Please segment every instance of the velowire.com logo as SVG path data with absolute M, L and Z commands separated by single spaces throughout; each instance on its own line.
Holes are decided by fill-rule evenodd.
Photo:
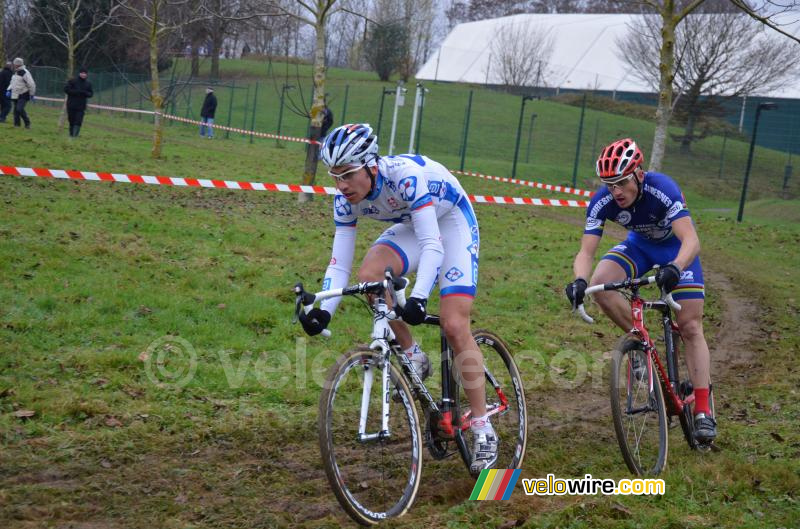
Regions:
M 472 500 L 509 500 L 515 485 L 519 477 L 521 470 L 517 469 L 487 469 L 482 470 L 469 499 Z

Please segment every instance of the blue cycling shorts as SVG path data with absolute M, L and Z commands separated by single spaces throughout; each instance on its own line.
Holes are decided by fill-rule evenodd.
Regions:
M 680 240 L 674 236 L 662 242 L 652 242 L 635 235 L 631 234 L 626 240 L 610 249 L 602 258 L 619 264 L 625 271 L 628 278 L 638 278 L 643 276 L 656 265 L 665 265 L 674 260 L 678 254 L 681 244 Z M 681 278 L 673 292 L 673 298 L 677 301 L 681 299 L 704 299 L 704 282 L 702 269 L 699 257 L 696 257 L 689 267 L 682 271 Z

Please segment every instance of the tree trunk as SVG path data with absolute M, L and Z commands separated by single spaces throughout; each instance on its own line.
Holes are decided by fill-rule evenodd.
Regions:
M 5 52 L 4 41 L 5 10 L 6 5 L 6 0 L 0 0 L 0 59 L 4 60 L 7 56 Z
M 320 135 L 323 115 L 322 111 L 324 104 L 326 70 L 325 59 L 325 47 L 326 43 L 324 11 L 319 7 L 315 25 L 316 37 L 316 45 L 314 65 L 314 94 L 311 112 L 310 140 L 318 141 Z M 307 150 L 305 165 L 305 169 L 302 180 L 303 185 L 314 185 L 318 161 L 318 148 L 317 144 L 311 144 Z M 299 203 L 309 202 L 312 198 L 312 194 L 301 193 L 298 198 Z
M 191 75 L 194 79 L 199 76 L 199 46 L 195 41 L 191 45 Z
M 687 155 L 691 154 L 691 145 L 693 141 L 696 122 L 696 116 L 690 108 L 683 137 L 681 139 L 680 151 L 682 155 Z
M 219 51 L 220 53 L 219 45 L 216 39 L 212 40 L 211 58 L 211 62 L 210 77 L 213 79 L 219 79 Z
M 161 114 L 163 107 L 163 99 L 160 92 L 160 87 L 158 65 L 158 54 L 157 11 L 153 15 L 149 45 L 150 49 L 151 94 L 151 100 L 155 114 L 154 115 L 154 127 L 153 144 L 151 154 L 152 158 L 157 159 L 161 156 L 163 136 L 163 119 Z
M 695 139 L 695 131 L 698 119 L 703 114 L 703 109 L 700 100 L 701 95 L 700 91 L 705 79 L 700 78 L 692 86 L 684 98 L 684 104 L 686 108 L 686 124 L 683 137 L 681 138 L 680 153 L 686 155 L 691 154 L 691 145 Z
M 210 77 L 213 79 L 219 79 L 219 59 L 220 51 L 224 37 L 224 28 L 222 24 L 217 21 L 214 25 L 211 37 L 211 64 Z
M 675 0 L 665 0 L 661 13 L 662 21 L 662 42 L 659 68 L 660 72 L 659 95 L 659 102 L 656 114 L 656 126 L 650 158 L 649 171 L 660 171 L 661 169 L 665 152 L 668 127 L 672 111 L 672 96 L 674 73 L 674 45 L 676 20 L 675 13 Z

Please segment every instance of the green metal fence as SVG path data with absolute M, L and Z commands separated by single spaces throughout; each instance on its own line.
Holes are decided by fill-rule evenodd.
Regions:
M 647 151 L 653 140 L 653 122 L 601 111 L 592 103 L 593 93 L 569 106 L 553 100 L 545 92 L 540 99 L 525 99 L 519 94 L 454 84 L 425 82 L 426 93 L 414 144 L 409 146 L 415 85 L 408 84 L 404 107 L 399 108 L 394 153 L 416 150 L 442 161 L 450 167 L 533 180 L 569 185 L 594 187 L 594 160 L 601 146 L 620 137 L 631 136 Z M 307 137 L 312 90 L 311 76 L 250 75 L 247 79 L 206 80 L 173 78 L 166 75 L 160 79 L 168 98 L 165 109 L 172 114 L 198 120 L 207 85 L 214 85 L 218 103 L 215 123 L 243 129 L 302 137 Z M 692 178 L 694 186 L 720 196 L 735 197 L 742 181 L 756 100 L 745 108 L 743 131 L 709 137 L 695 144 L 690 155 L 680 154 L 676 142 L 669 142 L 663 169 L 680 182 Z M 800 185 L 793 169 L 792 159 L 800 150 L 800 100 L 782 100 L 777 111 L 762 113 L 748 197 L 800 197 Z M 326 87 L 328 105 L 334 113 L 334 126 L 346 122 L 368 122 L 380 130 L 382 153 L 388 149 L 394 103 L 394 85 L 370 80 L 329 78 Z M 90 72 L 95 94 L 92 103 L 138 109 L 150 109 L 148 75 Z M 36 67 L 32 69 L 40 95 L 63 98 L 64 72 L 56 68 Z M 224 138 L 240 141 L 264 141 L 247 134 L 225 132 Z M 147 120 L 147 115 L 130 114 L 128 119 Z M 169 128 L 192 126 L 170 121 Z M 637 96 L 640 103 L 647 99 Z

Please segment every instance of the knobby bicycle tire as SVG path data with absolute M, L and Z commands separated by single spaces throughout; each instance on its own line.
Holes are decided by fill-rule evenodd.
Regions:
M 610 385 L 610 398 L 615 431 L 619 446 L 626 464 L 631 472 L 638 475 L 658 475 L 666 465 L 668 450 L 668 430 L 666 409 L 658 369 L 653 365 L 652 374 L 654 378 L 652 392 L 649 391 L 649 381 L 645 366 L 642 378 L 637 377 L 631 367 L 633 355 L 638 356 L 646 367 L 646 357 L 642 343 L 637 340 L 624 338 L 613 352 Z M 632 410 L 636 413 L 628 413 L 628 404 L 629 396 Z
M 681 359 L 681 352 L 679 346 L 682 343 L 680 334 L 673 332 L 672 340 L 673 344 L 673 354 L 677 368 L 677 375 L 678 381 L 676 390 L 676 394 L 681 401 L 684 401 L 692 392 L 691 380 L 689 380 L 688 369 L 685 358 Z M 678 415 L 681 428 L 684 438 L 691 449 L 698 449 L 698 444 L 694 437 L 694 426 L 692 406 L 685 404 Z
M 485 368 L 489 371 L 486 375 L 487 412 L 499 404 L 499 397 L 490 382 L 492 377 L 498 382 L 508 402 L 508 409 L 503 412 L 490 416 L 490 420 L 498 436 L 499 442 L 497 463 L 494 468 L 503 469 L 514 469 L 521 468 L 524 459 L 527 441 L 527 410 L 522 379 L 518 368 L 507 346 L 501 338 L 488 330 L 474 330 L 473 335 L 484 356 Z M 456 428 L 456 440 L 462 459 L 469 471 L 472 457 L 472 435 L 470 431 Z M 454 372 L 456 403 L 455 424 L 469 409 L 469 404 L 459 375 L 454 364 Z
M 341 506 L 353 520 L 362 525 L 373 525 L 385 519 L 404 515 L 413 503 L 418 491 L 422 469 L 422 436 L 418 414 L 408 384 L 398 368 L 390 362 L 385 364 L 379 353 L 364 348 L 347 352 L 329 369 L 320 399 L 319 410 L 319 441 L 323 464 L 329 483 Z M 390 368 L 390 388 L 398 391 L 400 403 L 390 398 L 390 438 L 364 442 L 357 440 L 364 374 L 369 369 L 373 369 L 374 381 L 371 392 L 367 432 L 376 432 L 380 430 L 382 390 L 381 385 L 382 368 Z M 404 446 L 409 450 L 408 455 L 401 452 Z

